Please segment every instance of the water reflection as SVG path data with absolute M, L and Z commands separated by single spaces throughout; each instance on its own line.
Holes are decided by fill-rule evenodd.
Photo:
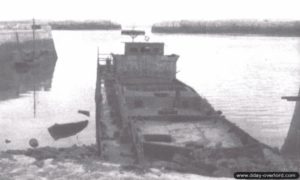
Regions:
M 28 143 L 31 138 L 38 139 L 40 147 L 46 146 L 63 147 L 68 146 L 95 143 L 94 108 L 94 99 L 96 71 L 96 61 L 95 54 L 98 41 L 90 43 L 86 38 L 90 38 L 90 36 L 82 36 L 77 33 L 67 32 L 57 32 L 53 31 L 53 38 L 55 43 L 55 47 L 59 58 L 56 63 L 56 53 L 45 53 L 44 46 L 48 50 L 54 49 L 54 45 L 48 44 L 44 42 L 36 42 L 36 52 L 44 53 L 41 58 L 37 58 L 38 66 L 34 66 L 27 71 L 22 69 L 21 73 L 17 73 L 14 69 L 14 62 L 21 62 L 20 57 L 18 61 L 14 61 L 12 51 L 11 60 L 4 61 L 8 67 L 10 67 L 9 71 L 2 72 L 10 81 L 6 80 L 1 77 L 2 81 L 14 82 L 12 86 L 7 90 L 12 96 L 4 96 L 6 100 L 0 102 L 0 150 L 30 148 Z M 84 120 L 89 120 L 88 126 L 78 135 L 56 141 L 53 140 L 48 131 L 49 127 L 56 123 L 61 124 L 81 121 Z M 33 117 L 33 92 L 35 86 L 36 88 L 36 118 Z M 91 114 L 89 118 L 84 115 L 78 113 L 78 109 L 88 110 Z M 18 93 L 20 98 L 9 99 L 7 98 L 17 97 Z M 28 49 L 33 46 L 29 42 Z M 6 83 L 3 87 L 8 87 Z M 6 143 L 7 139 L 11 143 Z
M 39 40 L 34 43 L 38 46 L 33 53 L 32 46 L 33 41 L 29 41 L 22 43 L 17 43 L 13 42 L 5 43 L 0 45 L 0 101 L 7 100 L 13 98 L 17 98 L 24 94 L 34 90 L 41 91 L 39 90 L 49 91 L 51 88 L 52 79 L 55 67 L 57 57 L 55 52 L 54 45 L 52 40 Z
M 52 86 L 52 81 L 57 59 L 57 55 L 55 49 L 53 40 L 48 38 L 41 38 L 37 36 L 38 40 L 32 41 L 32 32 L 28 31 L 19 34 L 14 32 L 4 33 L 1 32 L 0 37 L 0 126 L 1 130 L 0 135 L 0 150 L 19 148 L 24 148 L 28 147 L 28 138 L 35 137 L 41 132 L 34 130 L 41 126 L 32 120 L 33 118 L 33 104 L 38 102 L 33 101 L 33 92 L 37 92 L 41 93 L 50 90 Z M 44 31 L 39 34 L 47 34 L 49 33 Z M 6 36 L 8 39 L 3 40 Z

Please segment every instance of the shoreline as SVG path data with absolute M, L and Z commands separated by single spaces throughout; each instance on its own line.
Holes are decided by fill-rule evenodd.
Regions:
M 34 149 L 20 150 L 11 150 L 4 152 L 0 152 L 0 178 L 9 180 L 17 178 L 22 179 L 54 179 L 59 178 L 76 180 L 75 179 L 111 179 L 115 178 L 124 179 L 157 179 L 175 180 L 186 179 L 215 179 L 215 177 L 210 177 L 188 173 L 178 172 L 161 167 L 147 167 L 134 164 L 118 164 L 107 161 L 93 154 L 95 149 L 95 145 L 89 146 L 74 146 L 66 148 L 59 148 L 43 147 Z M 91 153 L 85 156 L 76 156 L 81 153 Z M 60 152 L 57 154 L 51 154 L 55 152 Z M 229 179 L 227 178 L 217 178 L 220 179 Z
M 300 37 L 300 21 L 270 21 L 266 20 L 262 21 L 244 21 L 240 20 L 214 21 L 196 21 L 183 20 L 179 21 L 169 21 L 153 24 L 151 28 L 151 33 L 176 34 L 208 34 L 231 35 L 255 35 L 264 36 L 287 37 Z
M 52 29 L 53 30 L 120 30 L 122 25 L 114 22 L 102 20 L 103 21 L 52 21 L 48 22 Z
M 275 154 L 270 151 L 266 153 L 269 161 L 264 163 L 257 157 L 256 161 L 261 163 L 254 164 L 245 157 L 231 158 L 230 159 L 218 158 L 220 152 L 214 151 L 209 152 L 205 150 L 201 152 L 202 156 L 210 156 L 214 154 L 213 159 L 218 159 L 214 163 L 218 169 L 214 171 L 215 173 L 211 174 L 211 165 L 206 164 L 207 159 L 202 162 L 201 166 L 196 167 L 192 167 L 192 162 L 185 157 L 177 156 L 177 162 L 156 161 L 150 164 L 143 165 L 132 163 L 121 163 L 111 162 L 97 155 L 96 145 L 82 146 L 73 145 L 73 146 L 64 148 L 46 147 L 41 147 L 33 149 L 30 148 L 25 150 L 14 150 L 0 151 L 0 170 L 1 169 L 7 170 L 8 166 L 4 165 L 1 161 L 4 161 L 9 164 L 13 163 L 17 166 L 27 163 L 40 170 L 49 166 L 50 163 L 52 166 L 65 163 L 70 166 L 80 165 L 85 168 L 92 168 L 94 172 L 101 172 L 101 169 L 97 169 L 96 167 L 103 167 L 102 164 L 114 164 L 113 166 L 117 167 L 118 171 L 123 172 L 131 171 L 137 174 L 144 174 L 153 171 L 154 168 L 162 174 L 166 172 L 178 173 L 183 175 L 187 173 L 197 175 L 214 178 L 221 177 L 233 178 L 233 172 L 230 170 L 235 162 L 236 162 L 248 169 L 236 169 L 235 172 L 243 170 L 250 171 L 298 171 L 300 167 L 299 163 L 295 162 L 291 159 L 285 158 Z M 18 159 L 23 159 L 23 162 L 18 162 Z M 220 166 L 220 164 L 227 164 L 227 166 Z M 180 165 L 188 163 L 185 167 Z M 1 177 L 6 173 L 1 173 L 0 176 Z M 51 174 L 51 172 L 48 168 L 48 173 Z M 15 170 L 12 166 L 10 170 Z M 261 166 L 265 163 L 265 167 Z
M 286 38 L 293 38 L 291 37 L 299 38 L 300 36 L 300 35 L 296 35 L 286 34 L 282 35 L 272 34 L 252 33 L 230 33 L 226 32 L 222 33 L 216 33 L 212 32 L 198 33 L 180 32 L 152 32 L 153 34 L 166 35 L 204 35 L 221 36 L 234 36 L 251 37 L 269 37 Z

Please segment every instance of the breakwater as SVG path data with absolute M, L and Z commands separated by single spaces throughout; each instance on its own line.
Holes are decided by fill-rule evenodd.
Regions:
M 109 21 L 52 21 L 48 24 L 55 30 L 117 30 L 121 29 L 121 25 L 120 24 Z
M 154 24 L 152 27 L 152 33 L 175 33 L 198 34 L 229 34 L 250 35 L 254 35 L 275 36 L 296 36 L 296 37 L 300 36 L 300 21 L 267 21 L 269 20 L 261 21 L 244 21 L 240 20 L 224 21 L 191 21 L 184 20 L 180 21 L 168 21 Z

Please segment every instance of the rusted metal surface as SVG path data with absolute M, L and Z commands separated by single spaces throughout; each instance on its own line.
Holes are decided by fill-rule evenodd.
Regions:
M 167 143 L 148 142 L 144 142 L 143 145 L 145 155 L 150 157 L 153 158 L 165 160 L 172 160 L 173 156 L 177 153 L 183 153 L 188 154 L 189 150 L 188 148 L 180 146 L 177 146 L 173 144 L 172 145 Z

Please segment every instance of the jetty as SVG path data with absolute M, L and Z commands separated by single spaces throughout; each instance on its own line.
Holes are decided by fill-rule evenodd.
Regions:
M 300 140 L 299 142 L 300 134 L 300 89 L 298 95 L 299 96 L 286 96 L 282 97 L 282 99 L 286 99 L 288 101 L 296 102 L 294 112 L 290 125 L 287 136 L 283 145 L 281 149 L 282 154 L 288 157 L 299 159 L 300 157 Z

